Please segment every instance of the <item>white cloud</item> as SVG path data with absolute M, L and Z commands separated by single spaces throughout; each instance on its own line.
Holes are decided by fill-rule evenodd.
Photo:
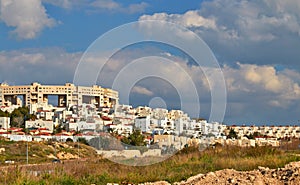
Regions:
M 43 3 L 47 3 L 51 4 L 55 6 L 61 7 L 67 9 L 69 9 L 73 7 L 75 5 L 72 3 L 76 3 L 75 1 L 67 0 L 42 0 Z M 78 1 L 77 3 L 79 3 Z
M 37 81 L 43 83 L 50 83 L 54 84 L 58 83 L 62 84 L 66 82 L 72 82 L 75 70 L 82 53 L 68 53 L 62 49 L 56 48 L 49 48 L 45 49 L 33 49 L 5 51 L 0 51 L 0 66 L 6 66 L 0 68 L 0 83 L 5 81 L 11 84 L 28 84 Z
M 202 9 L 189 11 L 183 14 L 176 14 L 156 13 L 152 15 L 144 15 L 140 17 L 140 20 L 158 20 L 169 21 L 190 28 L 196 28 L 196 32 L 202 33 L 204 29 L 210 29 L 215 31 L 219 38 L 226 39 L 242 39 L 254 41 L 269 41 L 281 36 L 277 34 L 278 29 L 283 32 L 300 34 L 300 22 L 298 17 L 300 16 L 299 9 L 298 11 L 290 12 L 293 6 L 294 5 L 299 7 L 299 1 L 267 1 L 269 0 L 261 1 L 247 1 L 225 0 L 214 0 L 214 1 L 202 3 Z
M 102 10 L 106 10 L 114 12 L 114 11 L 116 12 L 127 13 L 131 14 L 144 12 L 145 10 L 148 6 L 148 4 L 144 2 L 139 3 L 135 4 L 131 4 L 127 6 L 122 5 L 122 4 L 117 2 L 113 0 L 94 0 L 90 5 L 95 8 L 98 9 Z
M 168 14 L 164 12 L 147 15 L 142 15 L 139 20 L 154 20 L 169 21 L 179 25 L 185 26 L 199 35 L 211 48 L 221 62 L 225 61 L 231 65 L 236 61 L 251 63 L 257 63 L 270 65 L 275 64 L 282 64 L 289 68 L 300 67 L 299 62 L 300 54 L 297 49 L 300 47 L 300 4 L 298 0 L 245 0 L 241 1 L 235 0 L 213 0 L 211 1 L 205 1 L 201 4 L 201 8 L 197 10 L 190 10 L 181 14 Z M 143 27 L 145 33 L 160 32 L 166 34 L 158 26 L 149 24 Z
M 290 105 L 294 103 L 300 103 L 298 102 L 294 102 L 300 99 L 300 90 L 299 86 L 300 80 L 293 77 L 295 76 L 299 76 L 300 73 L 293 70 L 285 69 L 287 70 L 278 71 L 272 66 L 263 65 L 247 64 L 242 64 L 238 63 L 238 68 L 233 68 L 226 66 L 223 69 L 223 70 L 227 84 L 228 94 L 233 94 L 242 97 L 244 93 L 253 98 L 251 99 L 256 98 L 265 101 L 260 103 L 266 102 L 273 106 L 279 106 L 287 108 Z M 247 104 L 247 99 L 244 100 Z
M 148 89 L 144 87 L 139 86 L 135 86 L 132 88 L 132 92 L 145 95 L 150 96 L 152 96 L 154 93 Z
M 251 121 L 255 121 L 258 117 L 263 120 L 271 119 L 265 113 L 266 109 L 280 120 L 295 116 L 300 97 L 300 73 L 294 70 L 286 69 L 276 70 L 275 66 L 269 65 L 246 64 L 238 63 L 235 67 L 226 65 L 221 68 L 224 74 L 226 80 L 228 100 L 227 109 L 231 110 L 226 114 L 227 118 L 233 117 L 232 120 L 240 119 L 245 116 Z M 50 48 L 46 49 L 33 49 L 9 51 L 0 51 L 0 66 L 7 66 L 4 68 L 0 68 L 0 81 L 5 81 L 11 84 L 28 84 L 34 81 L 43 83 L 62 84 L 66 82 L 72 82 L 77 65 L 82 53 L 69 53 L 63 50 L 56 48 Z M 202 70 L 213 76 L 216 69 L 207 69 L 202 67 L 186 64 L 187 60 L 175 56 L 170 53 L 166 57 L 174 62 L 178 66 L 166 66 L 166 62 L 159 63 L 162 66 L 153 65 L 144 69 L 142 64 L 139 68 L 133 68 L 132 73 L 135 71 L 147 70 L 156 74 L 163 74 L 175 80 L 170 82 L 173 87 L 153 82 L 136 84 L 130 92 L 151 96 L 168 97 L 168 99 L 164 99 L 168 105 L 177 103 L 169 101 L 179 101 L 175 98 L 174 87 L 178 91 L 189 94 L 190 89 L 185 83 L 193 79 L 197 88 L 200 93 L 201 115 L 210 114 L 202 111 L 209 111 L 210 91 L 210 87 L 214 82 L 208 83 L 206 78 L 203 73 Z M 113 80 L 120 70 L 128 65 L 127 60 L 132 61 L 136 57 L 144 56 L 146 51 L 139 50 L 135 50 L 130 52 L 126 52 L 112 59 L 108 65 L 101 73 L 100 79 L 109 78 L 106 80 Z M 192 110 L 186 110 L 191 114 L 193 107 L 200 102 L 187 102 Z M 92 68 L 94 68 L 95 59 L 86 62 Z M 110 87 L 106 85 L 98 82 L 100 86 Z M 130 79 L 131 74 L 126 74 L 126 78 Z M 157 51 L 159 56 L 161 56 L 162 51 Z M 187 73 L 182 73 L 183 69 Z M 280 114 L 275 112 L 281 111 Z
M 116 2 L 112 0 L 99 0 L 92 2 L 91 5 L 98 8 L 110 10 L 120 9 L 121 7 L 121 5 Z
M 152 15 L 143 15 L 138 19 L 142 21 L 145 20 L 159 20 L 163 21 L 172 22 L 178 24 L 182 26 L 189 27 L 201 27 L 205 28 L 216 29 L 216 24 L 214 19 L 212 18 L 206 18 L 200 15 L 198 11 L 196 11 L 190 10 L 192 11 L 187 11 L 187 12 L 181 15 L 182 14 L 172 14 L 160 13 L 156 13 Z
M 227 34 L 226 32 L 231 31 L 236 32 L 239 39 L 254 41 L 268 41 L 276 39 L 283 36 L 277 33 L 288 34 L 295 33 L 299 35 L 300 31 L 299 17 L 299 2 L 296 0 L 285 1 L 281 0 L 277 1 L 263 0 L 246 1 L 226 0 L 213 0 L 215 1 L 203 3 L 202 7 L 200 10 L 201 14 L 206 15 L 210 15 L 213 11 L 213 15 L 216 19 L 217 25 L 219 29 L 218 32 L 222 38 L 222 34 Z M 297 11 L 292 11 L 291 7 L 294 7 L 294 10 L 298 9 Z
M 128 8 L 128 13 L 134 14 L 135 13 L 141 13 L 145 11 L 145 10 L 149 5 L 147 3 L 143 2 L 136 4 L 130 4 Z M 126 7 L 125 9 L 127 9 Z
M 12 27 L 16 28 L 11 32 L 14 34 L 20 39 L 32 39 L 36 37 L 44 28 L 49 27 L 53 27 L 56 23 L 56 21 L 48 16 L 45 9 L 40 0 L 0 0 L 0 18 L 6 25 Z
M 129 14 L 140 13 L 144 12 L 147 7 L 149 6 L 148 3 L 144 2 L 136 3 L 125 5 L 121 3 L 114 0 L 80 0 L 76 1 L 66 0 L 42 0 L 42 2 L 50 4 L 66 9 L 78 8 L 79 9 L 85 9 L 89 12 L 92 12 L 107 11 L 111 13 L 127 13 Z

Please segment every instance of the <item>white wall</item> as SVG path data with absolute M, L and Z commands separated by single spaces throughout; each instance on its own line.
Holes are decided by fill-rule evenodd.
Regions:
M 8 117 L 0 117 L 0 128 L 5 129 L 11 128 L 10 127 L 10 118 Z

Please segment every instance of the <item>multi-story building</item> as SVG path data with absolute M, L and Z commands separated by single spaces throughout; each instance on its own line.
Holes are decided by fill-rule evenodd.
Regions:
M 99 107 L 108 107 L 112 108 L 114 105 L 118 104 L 118 92 L 111 89 L 103 88 L 99 86 L 95 85 L 91 87 L 77 86 L 68 82 L 64 85 L 42 85 L 36 82 L 29 85 L 14 86 L 10 86 L 7 84 L 0 84 L 0 106 L 8 106 L 13 105 L 20 104 L 20 99 L 22 99 L 22 104 L 28 106 L 33 104 L 42 103 L 48 103 L 48 96 L 54 95 L 58 97 L 57 107 L 67 107 L 70 105 L 80 105 L 83 103 L 93 104 Z
M 10 117 L 0 117 L 0 129 L 6 129 L 10 128 Z

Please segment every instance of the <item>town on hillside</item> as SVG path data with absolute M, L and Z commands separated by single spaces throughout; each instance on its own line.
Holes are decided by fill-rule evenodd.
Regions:
M 72 141 L 74 142 L 83 138 L 88 142 L 94 141 L 101 136 L 102 142 L 94 145 L 98 150 L 125 149 L 129 148 L 125 145 L 119 145 L 110 140 L 107 141 L 115 143 L 113 145 L 103 141 L 107 138 L 113 136 L 117 141 L 121 141 L 131 145 L 143 145 L 149 148 L 164 149 L 172 147 L 175 150 L 179 150 L 191 144 L 196 143 L 203 147 L 218 144 L 226 144 L 242 146 L 260 146 L 265 145 L 280 146 L 281 141 L 285 141 L 293 138 L 300 139 L 300 126 L 245 126 L 227 125 L 217 122 L 209 122 L 203 119 L 191 119 L 188 114 L 180 110 L 169 110 L 161 108 L 152 108 L 145 106 L 132 107 L 131 105 L 125 105 L 119 104 L 118 92 L 111 89 L 105 88 L 95 85 L 90 87 L 80 86 L 76 86 L 70 83 L 63 85 L 43 85 L 35 82 L 29 85 L 13 86 L 3 83 L 0 86 L 0 137 L 4 137 L 12 141 L 41 141 L 54 140 L 62 142 Z M 49 96 L 57 96 L 57 105 L 54 106 L 49 103 Z M 130 136 L 134 134 L 141 136 L 139 141 L 130 140 Z

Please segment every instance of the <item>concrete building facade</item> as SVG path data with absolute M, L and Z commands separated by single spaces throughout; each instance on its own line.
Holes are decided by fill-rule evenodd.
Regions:
M 58 98 L 57 107 L 67 107 L 70 105 L 80 105 L 83 103 L 87 103 L 96 105 L 98 107 L 107 107 L 111 108 L 118 103 L 118 92 L 111 89 L 103 88 L 99 86 L 95 85 L 91 87 L 77 86 L 71 83 L 67 83 L 64 85 L 42 85 L 35 82 L 30 85 L 14 86 L 10 86 L 7 84 L 2 83 L 0 86 L 0 106 L 7 106 L 16 105 L 20 104 L 20 99 L 22 99 L 22 105 L 28 106 L 33 104 L 44 103 L 48 103 L 48 96 L 57 96 Z
M 0 117 L 0 129 L 6 129 L 10 128 L 10 117 Z

